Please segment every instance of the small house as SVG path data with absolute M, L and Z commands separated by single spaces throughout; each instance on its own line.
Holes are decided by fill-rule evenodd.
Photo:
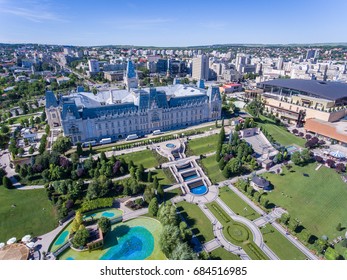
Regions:
M 251 181 L 250 184 L 255 190 L 260 190 L 269 191 L 271 190 L 271 186 L 269 181 L 264 178 L 258 176 L 254 176 Z

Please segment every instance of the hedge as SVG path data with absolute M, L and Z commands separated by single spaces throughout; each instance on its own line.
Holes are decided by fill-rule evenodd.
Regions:
M 102 208 L 112 207 L 114 198 L 99 198 L 97 199 L 86 201 L 84 201 L 81 206 L 80 211 L 83 212 L 89 211 L 97 209 Z

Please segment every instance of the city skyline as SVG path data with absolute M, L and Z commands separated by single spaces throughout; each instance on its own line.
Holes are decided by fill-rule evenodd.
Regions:
M 0 25 L 6 28 L 0 28 L 0 43 L 31 43 L 86 46 L 107 45 L 131 45 L 164 47 L 175 46 L 180 47 L 219 44 L 299 44 L 332 43 L 347 42 L 341 35 L 347 22 L 343 14 L 347 7 L 347 2 L 338 0 L 329 2 L 321 1 L 306 1 L 302 3 L 298 1 L 267 1 L 266 3 L 234 1 L 230 3 L 226 1 L 220 1 L 212 7 L 197 1 L 186 2 L 176 1 L 174 6 L 164 2 L 154 1 L 147 3 L 136 1 L 111 2 L 107 1 L 97 5 L 91 1 L 60 1 L 56 3 L 50 0 L 13 1 L 5 0 L 0 0 Z

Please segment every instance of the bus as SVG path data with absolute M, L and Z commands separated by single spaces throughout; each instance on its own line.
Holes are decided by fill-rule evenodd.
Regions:
M 127 136 L 125 140 L 127 141 L 132 140 L 138 139 L 139 138 L 137 134 L 131 134 Z
M 100 140 L 100 144 L 107 144 L 112 142 L 111 138 L 104 138 Z
M 82 147 L 87 148 L 85 147 L 89 147 L 89 145 L 93 146 L 97 145 L 97 142 L 95 141 L 87 141 L 89 142 L 84 142 L 82 145 Z
M 154 130 L 152 134 L 155 135 L 159 135 L 164 133 L 160 131 L 162 130 Z

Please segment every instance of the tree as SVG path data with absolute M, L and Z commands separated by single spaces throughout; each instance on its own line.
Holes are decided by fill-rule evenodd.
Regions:
M 57 151 L 58 153 L 63 154 L 68 150 L 71 148 L 72 144 L 71 139 L 69 137 L 59 136 L 55 142 L 53 143 L 52 148 L 53 151 Z
M 3 168 L 0 168 L 0 182 L 2 182 L 4 177 L 5 177 L 7 173 L 6 172 Z M 21 167 L 17 164 L 16 167 L 19 166 L 19 168 Z M 16 172 L 18 173 L 17 170 Z
M 309 230 L 303 229 L 300 233 L 301 236 L 304 241 L 308 243 L 310 240 L 312 235 L 310 235 L 312 234 L 307 231 Z
M 107 158 L 105 153 L 103 150 L 100 154 L 100 160 L 103 161 L 107 162 Z
M 331 247 L 328 247 L 326 250 L 324 255 L 327 260 L 336 260 L 338 259 L 340 255 Z
M 137 181 L 145 181 L 145 173 L 144 168 L 142 164 L 139 164 L 141 165 L 137 168 L 136 173 L 136 177 Z
M 3 186 L 7 188 L 8 189 L 12 189 L 13 187 L 13 185 L 11 181 L 8 177 L 4 176 L 2 179 L 2 182 Z
M 301 164 L 301 157 L 300 152 L 297 151 L 295 152 L 291 155 L 291 159 L 295 165 L 297 165 Z
M 157 216 L 158 211 L 159 207 L 157 198 L 155 196 L 150 202 L 148 208 L 149 213 L 153 216 Z
M 301 153 L 301 158 L 304 164 L 306 164 L 310 162 L 312 157 L 310 151 L 308 149 L 304 149 Z
M 33 154 L 34 153 L 34 149 L 32 145 L 31 147 L 30 147 L 28 152 L 30 153 L 28 154 Z
M 290 219 L 290 215 L 287 213 L 283 213 L 280 218 L 281 223 L 285 224 L 286 225 L 288 224 Z
M 218 164 L 220 170 L 223 170 L 226 164 L 226 161 L 225 163 L 224 158 L 221 158 Z
M 78 248 L 83 247 L 87 244 L 89 236 L 89 232 L 82 224 L 76 232 L 72 240 L 72 243 L 75 248 Z
M 154 189 L 156 189 L 157 190 L 159 186 L 159 185 L 158 181 L 157 176 L 155 176 L 153 181 L 153 185 Z
M 130 170 L 130 175 L 132 179 L 136 179 L 137 178 L 136 173 L 136 168 L 135 167 L 131 167 Z
M 341 231 L 342 230 L 341 223 L 338 223 L 338 224 L 336 228 L 337 231 Z
M 180 241 L 180 232 L 178 227 L 170 224 L 166 225 L 165 225 L 160 235 L 159 242 L 160 247 L 163 253 L 168 257 L 170 257 L 171 253 L 179 243 Z
M 289 222 L 288 227 L 289 225 L 289 227 L 292 231 L 296 231 L 300 224 L 300 222 L 296 219 L 291 219 Z
M 333 168 L 335 165 L 335 161 L 331 159 L 327 159 L 326 162 L 325 162 L 328 167 Z
M 155 195 L 155 191 L 152 186 L 147 186 L 145 189 L 144 194 L 143 192 L 143 197 L 144 201 L 147 201 L 145 202 L 150 203 L 154 197 Z
M 83 216 L 81 212 L 80 211 L 76 211 L 75 217 L 72 223 L 71 230 L 70 228 L 70 233 L 75 233 L 79 229 L 83 222 Z
M 27 169 L 25 165 L 23 165 L 22 167 L 21 165 L 20 172 L 19 173 L 22 178 L 26 177 L 27 175 Z
M 153 178 L 152 177 L 152 173 L 149 169 L 147 176 L 147 182 L 152 182 Z
M 222 172 L 222 174 L 225 178 L 229 178 L 230 176 L 230 174 L 228 166 L 225 166 Z
M 160 199 L 164 199 L 164 192 L 163 185 L 159 184 L 158 188 L 157 189 L 157 194 Z
M 81 156 L 83 153 L 82 145 L 79 141 L 76 145 L 76 152 L 78 156 Z
M 111 229 L 111 223 L 110 219 L 109 219 L 106 217 L 101 217 L 98 221 L 98 223 L 97 224 L 99 229 L 101 229 L 101 230 L 104 235 L 108 233 Z
M 170 256 L 170 259 L 175 260 L 196 260 L 197 258 L 196 254 L 194 252 L 191 248 L 187 243 L 179 243 L 173 250 Z

